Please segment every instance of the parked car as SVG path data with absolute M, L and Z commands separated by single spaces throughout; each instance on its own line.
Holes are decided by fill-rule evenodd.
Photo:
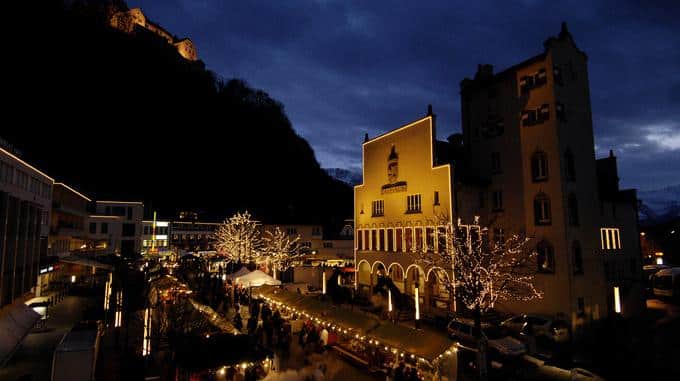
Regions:
M 645 294 L 649 297 L 654 296 L 653 287 L 653 278 L 656 273 L 661 270 L 671 268 L 671 267 L 667 265 L 652 264 L 643 266 L 643 271 L 645 276 L 643 282 L 645 285 Z
M 518 356 L 526 353 L 526 348 L 524 344 L 518 340 L 506 334 L 499 328 L 486 323 L 482 323 L 482 333 L 488 340 L 489 349 L 502 356 L 511 357 Z M 447 328 L 448 334 L 452 339 L 460 341 L 462 345 L 474 347 L 476 341 L 474 335 L 474 322 L 468 320 L 458 319 L 454 319 L 449 324 Z
M 653 292 L 656 297 L 676 298 L 680 298 L 680 267 L 673 267 L 660 270 L 654 274 L 652 282 L 653 284 Z
M 569 327 L 568 323 L 560 320 L 556 320 L 549 317 L 534 315 L 518 315 L 505 320 L 501 323 L 501 327 L 506 328 L 516 336 L 526 335 L 529 324 L 533 324 L 534 336 L 542 336 L 547 338 L 554 342 L 559 343 L 568 342 L 570 337 L 569 332 Z

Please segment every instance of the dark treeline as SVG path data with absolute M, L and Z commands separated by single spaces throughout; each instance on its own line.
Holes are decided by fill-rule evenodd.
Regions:
M 107 3 L 103 0 L 65 4 L 59 0 L 14 4 L 6 14 L 20 15 L 23 25 L 6 41 L 4 49 L 10 68 L 7 73 L 5 120 L 0 135 L 20 149 L 24 158 L 56 179 L 67 183 L 97 199 L 143 200 L 149 209 L 171 218 L 179 208 L 197 210 L 206 218 L 219 218 L 237 210 L 249 209 L 257 218 L 280 222 L 321 222 L 335 225 L 351 215 L 352 195 L 349 187 L 328 177 L 321 169 L 309 144 L 294 131 L 282 105 L 262 91 L 251 88 L 242 80 L 221 80 L 201 62 L 188 62 L 181 58 L 172 46 L 153 36 L 140 33 L 129 35 L 106 26 Z

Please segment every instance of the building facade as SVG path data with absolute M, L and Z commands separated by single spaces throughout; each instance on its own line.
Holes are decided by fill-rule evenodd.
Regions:
M 49 246 L 49 254 L 57 256 L 66 256 L 73 252 L 87 249 L 88 245 L 86 221 L 89 215 L 88 211 L 91 199 L 66 184 L 58 182 L 54 184 L 52 196 L 52 210 L 50 223 Z
M 170 249 L 170 221 L 144 220 L 142 223 L 142 254 L 153 253 L 157 253 L 167 251 Z
M 108 201 L 96 201 L 95 208 L 95 213 L 88 216 L 87 220 L 88 232 L 88 237 L 94 246 L 94 249 L 103 250 L 125 256 L 129 256 L 141 253 L 142 219 L 143 219 L 144 207 L 142 202 Z
M 215 251 L 215 243 L 214 234 L 221 223 L 207 222 L 201 222 L 187 219 L 180 221 L 171 221 L 170 228 L 171 246 L 178 249 L 191 252 L 206 251 Z
M 46 259 L 52 196 L 53 179 L 24 161 L 10 151 L 0 148 L 0 307 L 10 304 L 14 301 L 32 292 L 38 279 L 40 262 Z
M 362 147 L 363 161 L 363 183 L 354 188 L 355 216 L 355 264 L 356 268 L 355 287 L 363 294 L 371 294 L 379 276 L 386 275 L 402 293 L 414 299 L 418 288 L 420 311 L 431 314 L 445 314 L 454 309 L 453 297 L 431 269 L 419 264 L 417 257 L 423 252 L 431 253 L 444 248 L 434 238 L 438 228 L 452 219 L 452 167 L 447 163 L 440 163 L 435 152 L 435 119 L 430 110 L 426 117 L 364 142 Z M 452 276 L 452 270 L 445 269 L 446 276 Z
M 490 65 L 480 65 L 475 77 L 461 81 L 462 141 L 461 176 L 457 177 L 455 213 L 467 222 L 480 215 L 483 226 L 488 226 L 493 239 L 519 233 L 531 237 L 537 253 L 535 284 L 545 293 L 542 300 L 529 302 L 505 301 L 495 307 L 500 310 L 558 315 L 574 322 L 599 319 L 612 312 L 615 285 L 605 277 L 605 264 L 611 257 L 639 258 L 637 216 L 634 200 L 629 200 L 632 206 L 615 221 L 608 217 L 604 206 L 608 197 L 601 192 L 595 156 L 586 53 L 578 49 L 564 23 L 561 32 L 545 41 L 544 52 L 495 75 Z M 625 246 L 618 243 L 619 238 L 625 239 Z M 637 298 L 631 294 L 631 304 Z M 618 177 L 615 192 L 618 196 Z

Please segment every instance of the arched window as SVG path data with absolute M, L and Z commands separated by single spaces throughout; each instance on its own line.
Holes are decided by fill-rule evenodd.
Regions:
M 575 161 L 574 156 L 572 152 L 569 148 L 567 148 L 564 155 L 565 157 L 565 172 L 567 180 L 568 181 L 575 181 Z
M 583 274 L 583 264 L 582 251 L 581 246 L 579 241 L 574 241 L 572 245 L 573 274 L 578 275 Z
M 544 152 L 539 150 L 534 153 L 531 158 L 531 167 L 532 181 L 537 182 L 546 181 L 548 178 L 548 165 L 547 154 Z
M 404 277 L 402 268 L 400 266 L 393 265 L 390 269 L 390 277 L 393 281 L 397 281 L 402 282 Z
M 550 199 L 546 194 L 541 192 L 534 199 L 534 209 L 535 225 L 551 225 L 551 218 Z
M 537 254 L 537 271 L 543 273 L 554 273 L 555 269 L 554 254 L 554 249 L 552 245 L 548 242 L 544 240 L 539 243 L 536 248 Z
M 576 196 L 573 192 L 568 197 L 568 214 L 569 224 L 572 226 L 578 226 L 579 224 L 578 201 Z

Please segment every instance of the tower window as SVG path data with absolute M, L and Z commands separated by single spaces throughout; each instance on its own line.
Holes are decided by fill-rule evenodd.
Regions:
M 542 151 L 536 151 L 532 156 L 531 161 L 532 181 L 537 182 L 546 181 L 548 178 L 548 167 L 547 154 Z
M 534 209 L 535 225 L 539 226 L 544 225 L 551 225 L 551 217 L 550 200 L 548 196 L 544 193 L 539 193 L 534 200 Z
M 569 224 L 572 226 L 578 226 L 579 224 L 578 201 L 576 195 L 573 193 L 571 193 L 568 198 L 568 214 Z
M 565 170 L 567 181 L 575 181 L 575 161 L 574 156 L 572 152 L 568 147 L 564 154 L 565 158 Z
M 439 193 L 438 191 L 434 191 L 434 205 L 440 205 L 439 198 Z
M 503 192 L 501 191 L 494 191 L 493 194 L 493 210 L 498 211 L 503 210 Z
M 583 274 L 583 262 L 581 245 L 578 241 L 574 241 L 572 246 L 573 266 L 573 273 L 577 275 Z
M 502 172 L 501 168 L 501 164 L 500 153 L 498 152 L 493 152 L 491 155 L 491 169 L 492 173 L 497 174 Z
M 537 271 L 543 273 L 555 273 L 554 252 L 554 248 L 548 241 L 543 241 L 538 244 L 536 248 L 537 256 Z
M 566 115 L 565 108 L 564 104 L 560 103 L 556 103 L 555 107 L 556 111 L 556 116 L 558 120 L 562 121 L 566 121 Z

